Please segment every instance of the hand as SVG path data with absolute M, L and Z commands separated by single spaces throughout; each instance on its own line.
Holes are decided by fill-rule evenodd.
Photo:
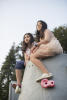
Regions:
M 30 58 L 30 56 L 26 54 L 25 56 L 26 60 L 29 60 Z
M 38 48 L 41 44 L 41 42 L 38 42 L 37 45 Z
M 33 46 L 31 49 L 31 53 L 33 53 L 33 51 L 36 47 L 37 46 Z
M 38 49 L 40 47 L 36 47 L 33 51 L 34 54 Z

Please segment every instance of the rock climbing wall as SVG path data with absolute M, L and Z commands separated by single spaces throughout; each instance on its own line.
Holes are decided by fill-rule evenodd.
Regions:
M 54 76 L 53 79 L 55 82 L 55 87 L 53 88 L 46 88 L 46 89 L 41 87 L 40 81 L 38 84 L 36 81 L 36 79 L 43 73 L 38 69 L 40 68 L 37 68 L 30 60 L 28 63 L 26 67 L 23 79 L 22 91 L 19 97 L 19 100 L 67 100 L 67 54 L 61 54 L 63 55 L 58 55 L 54 57 L 49 58 L 42 61 L 45 66 L 46 66 L 49 71 L 49 72 L 53 73 Z

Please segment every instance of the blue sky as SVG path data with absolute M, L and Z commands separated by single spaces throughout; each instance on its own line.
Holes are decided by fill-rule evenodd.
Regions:
M 18 44 L 18 43 L 22 41 L 23 37 L 23 35 L 27 32 L 29 32 L 34 33 L 36 29 L 36 25 L 37 21 L 41 19 L 42 20 L 46 21 L 48 25 L 48 27 L 51 31 L 52 30 L 56 27 L 60 26 L 61 25 L 67 24 L 67 0 L 0 0 L 0 66 L 1 68 L 3 61 L 4 63 L 5 58 L 7 55 L 14 41 L 15 42 L 17 46 Z

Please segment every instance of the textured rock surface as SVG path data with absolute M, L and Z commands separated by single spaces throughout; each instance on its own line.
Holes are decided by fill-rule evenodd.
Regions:
M 27 66 L 26 67 L 23 79 L 23 82 L 22 91 L 19 97 L 19 100 L 67 100 L 67 54 L 61 54 L 63 55 L 58 55 L 54 57 L 49 58 L 42 61 L 49 71 L 50 72 L 52 72 L 54 76 L 53 80 L 55 81 L 55 87 L 53 88 L 49 88 L 51 89 L 47 88 L 47 89 L 41 87 L 40 83 L 37 83 L 36 81 L 37 77 L 39 77 L 42 73 L 32 62 L 28 62 Z

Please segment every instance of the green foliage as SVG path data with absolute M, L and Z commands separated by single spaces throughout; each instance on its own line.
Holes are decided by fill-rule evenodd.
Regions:
M 1 71 L 1 85 L 2 93 L 1 91 L 2 97 L 1 96 L 2 100 L 6 100 L 5 99 L 7 100 L 8 96 L 9 88 L 9 83 L 11 80 L 15 80 L 15 72 L 14 67 L 16 62 L 15 53 L 15 49 L 14 45 L 13 45 L 10 50 L 10 52 L 9 52 L 7 57 L 6 58 L 4 63 L 3 64 Z
M 5 57 L 5 61 L 2 66 L 0 76 L 0 96 L 1 100 L 6 100 L 4 99 L 8 100 L 9 88 L 9 84 L 11 80 L 13 81 L 14 80 L 15 81 L 16 80 L 15 69 L 16 60 L 24 57 L 22 57 L 21 58 L 22 54 L 19 54 L 20 48 L 20 46 L 15 47 L 15 45 L 14 43 L 10 50 L 6 58 Z
M 0 73 L 0 100 L 1 100 L 2 96 L 2 86 L 1 88 L 2 85 L 1 81 L 2 77 L 1 76 L 1 70 Z
M 64 52 L 67 52 L 67 26 L 61 26 L 59 27 L 54 29 L 53 31 L 55 35 L 60 42 L 63 48 Z

